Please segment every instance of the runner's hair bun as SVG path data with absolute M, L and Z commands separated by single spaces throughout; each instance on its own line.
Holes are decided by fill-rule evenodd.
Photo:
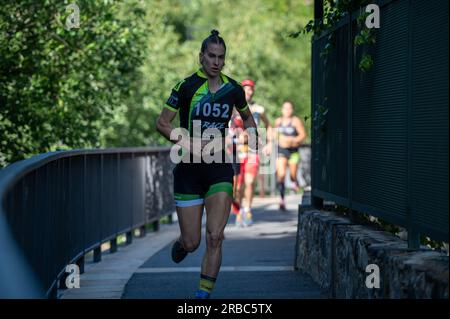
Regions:
M 219 31 L 218 31 L 214 29 L 211 31 L 211 35 L 214 36 L 219 36 Z

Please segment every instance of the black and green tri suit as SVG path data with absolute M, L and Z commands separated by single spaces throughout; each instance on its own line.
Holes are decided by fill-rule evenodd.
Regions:
M 173 89 L 171 95 L 167 101 L 165 107 L 174 112 L 179 112 L 180 127 L 186 129 L 191 137 L 197 132 L 203 133 L 207 128 L 215 128 L 224 137 L 234 107 L 242 111 L 248 108 L 242 86 L 236 81 L 221 73 L 222 86 L 213 94 L 209 90 L 207 77 L 201 69 L 177 84 Z M 233 170 L 232 165 L 224 160 L 225 152 L 223 152 L 220 163 L 205 163 L 202 159 L 201 163 L 188 163 L 180 162 L 174 169 L 174 193 L 176 206 L 184 207 L 202 204 L 205 198 L 215 193 L 224 191 L 232 196 Z

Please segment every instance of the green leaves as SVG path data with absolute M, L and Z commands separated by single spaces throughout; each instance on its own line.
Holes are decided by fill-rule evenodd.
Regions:
M 121 7 L 117 1 L 97 2 L 84 0 L 77 1 L 80 11 L 80 29 L 65 30 L 65 20 L 68 15 L 64 1 L 50 0 L 37 5 L 35 1 L 24 0 L 19 2 L 10 2 L 2 7 L 0 14 L 1 35 L 0 42 L 0 141 L 7 141 L 0 144 L 0 156 L 5 164 L 39 153 L 57 148 L 72 147 L 87 147 L 99 144 L 101 130 L 111 122 L 111 115 L 104 112 L 104 105 L 116 106 L 124 101 L 129 95 L 129 86 L 137 76 L 139 68 L 142 63 L 146 31 L 142 28 L 135 28 L 141 19 L 132 12 L 122 19 L 119 18 Z M 127 5 L 131 7 L 136 6 L 135 1 L 129 1 Z
M 364 72 L 370 70 L 373 65 L 373 60 L 370 54 L 364 53 L 359 64 L 359 69 Z
M 374 33 L 373 29 L 369 29 L 363 26 L 361 29 L 361 31 L 355 37 L 354 42 L 355 46 L 367 44 L 373 44 L 376 42 Z
M 363 9 L 371 0 L 363 0 L 353 1 L 349 0 L 335 1 L 329 0 L 324 3 L 324 14 L 322 19 L 310 20 L 304 28 L 297 32 L 291 34 L 292 37 L 296 37 L 302 33 L 306 34 L 311 33 L 315 36 L 320 36 L 325 32 L 334 28 L 340 21 L 344 17 L 359 9 L 359 15 L 357 19 L 357 25 L 360 30 L 354 39 L 354 46 L 361 46 L 376 44 L 375 29 L 368 29 L 365 25 L 365 21 L 370 13 L 366 13 Z M 320 54 L 320 58 L 326 58 L 334 49 L 333 31 L 330 34 L 325 45 Z M 364 53 L 364 54 L 360 61 L 359 66 L 360 70 L 364 72 L 368 71 L 373 66 L 373 61 L 371 57 L 368 53 Z
M 367 51 L 367 46 L 371 45 L 376 43 L 375 33 L 374 29 L 370 29 L 366 27 L 363 21 L 365 21 L 365 17 L 367 17 L 367 13 L 360 15 L 360 19 L 362 16 L 361 22 L 358 18 L 358 24 L 360 29 L 359 33 L 355 36 L 354 43 L 355 47 L 362 46 L 363 50 Z M 359 68 L 362 72 L 366 72 L 370 70 L 373 65 L 373 60 L 371 55 L 366 52 L 363 52 L 361 59 L 359 63 Z
M 211 4 L 210 0 L 183 1 L 179 0 L 167 0 L 146 2 L 146 23 L 150 26 L 148 36 L 145 62 L 141 70 L 143 76 L 133 88 L 132 100 L 115 117 L 113 124 L 103 136 L 106 144 L 110 146 L 129 145 L 146 145 L 166 142 L 155 129 L 155 121 L 172 88 L 186 76 L 192 73 L 199 67 L 198 54 L 202 40 L 208 35 L 212 28 L 218 29 L 225 40 L 227 45 L 226 67 L 223 72 L 237 80 L 252 77 L 257 83 L 255 100 L 266 107 L 271 123 L 280 115 L 280 106 L 284 99 L 291 99 L 296 103 L 298 116 L 310 113 L 310 61 L 310 44 L 308 39 L 300 34 L 295 40 L 289 37 L 292 30 L 296 30 L 299 23 L 307 22 L 312 13 L 312 6 L 305 6 L 303 0 L 290 1 L 258 0 L 254 2 L 239 0 L 234 2 L 222 1 L 215 3 L 214 10 L 207 9 Z M 174 125 L 179 124 L 175 118 Z

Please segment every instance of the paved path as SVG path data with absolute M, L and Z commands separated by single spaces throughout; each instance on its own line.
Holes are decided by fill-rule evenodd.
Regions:
M 245 228 L 236 227 L 233 223 L 235 217 L 231 216 L 225 232 L 226 239 L 223 245 L 223 258 L 221 271 L 212 298 L 236 299 L 249 298 L 265 298 L 269 299 L 286 298 L 325 298 L 325 294 L 309 277 L 293 269 L 297 221 L 298 204 L 301 200 L 301 196 L 288 196 L 288 212 L 279 212 L 276 198 L 256 198 L 254 212 L 255 225 Z M 118 252 L 111 254 L 105 251 L 100 262 L 95 264 L 88 257 L 85 267 L 85 273 L 80 276 L 80 288 L 59 291 L 59 297 L 65 299 L 116 299 L 120 298 L 153 299 L 191 299 L 198 285 L 201 260 L 204 250 L 204 232 L 202 243 L 198 250 L 190 255 L 180 264 L 173 263 L 170 258 L 170 246 L 179 233 L 178 223 L 170 225 L 161 225 L 160 231 L 148 234 L 143 238 L 134 238 L 133 244 L 126 246 L 119 246 Z
M 178 236 L 179 228 L 177 223 L 170 225 L 160 225 L 160 231 L 148 233 L 144 238 L 133 238 L 133 243 L 130 245 L 119 245 L 117 253 L 110 254 L 108 251 L 103 252 L 102 261 L 94 264 L 91 257 L 86 259 L 85 268 L 85 272 L 80 277 L 80 288 L 76 288 L 58 291 L 59 298 L 66 299 L 120 299 L 126 284 L 133 274 L 145 261 L 163 248 Z
M 286 298 L 322 298 L 326 296 L 309 277 L 293 269 L 297 222 L 298 205 L 302 196 L 290 196 L 288 202 L 288 212 L 280 212 L 274 198 L 255 199 L 257 202 L 253 211 L 255 222 L 252 226 L 245 228 L 238 227 L 233 224 L 235 216 L 231 216 L 225 232 L 225 240 L 223 244 L 223 257 L 221 270 L 212 297 L 226 299 L 265 298 L 269 299 Z M 204 230 L 203 228 L 202 243 L 198 249 L 179 264 L 173 263 L 170 258 L 170 243 L 146 260 L 135 272 L 127 283 L 121 298 L 178 299 L 191 299 L 198 286 L 201 260 L 205 249 Z

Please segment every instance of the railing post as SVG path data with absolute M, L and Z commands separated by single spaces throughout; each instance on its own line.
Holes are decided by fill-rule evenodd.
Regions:
M 315 149 L 317 146 L 315 140 L 316 139 L 315 132 L 315 125 L 318 125 L 313 121 L 314 117 L 316 98 L 315 94 L 316 92 L 316 72 L 317 56 L 315 56 L 314 45 L 314 39 L 311 46 L 312 73 L 311 76 L 311 115 L 312 119 L 311 132 L 312 135 L 311 140 L 311 206 L 315 208 L 319 209 L 323 208 L 323 199 L 314 195 L 314 187 L 316 182 L 315 173 Z M 315 20 L 323 18 L 323 0 L 314 0 L 314 18 Z
M 407 228 L 407 238 L 408 250 L 419 250 L 420 248 L 420 234 L 416 229 L 416 228 L 412 226 L 412 217 L 411 208 L 408 206 L 406 210 L 407 212 L 408 227 Z
M 142 238 L 146 236 L 146 226 L 144 225 L 140 227 L 139 230 L 139 237 Z
M 94 249 L 94 255 L 93 259 L 94 263 L 100 262 L 101 260 L 102 254 L 101 250 L 101 246 L 98 246 L 98 247 Z
M 157 220 L 152 223 L 152 224 L 154 231 L 159 231 L 160 227 L 159 228 L 160 224 L 159 220 Z
M 136 197 L 135 190 L 135 169 L 133 168 L 131 172 L 131 196 L 132 200 L 131 207 L 131 214 L 129 214 L 129 221 L 131 228 L 134 225 L 133 220 L 134 213 L 136 209 L 136 200 L 135 195 Z M 131 162 L 133 165 L 133 167 L 136 163 L 135 162 L 135 155 L 132 151 L 131 156 Z M 132 229 L 131 232 L 131 238 L 133 237 L 134 229 Z M 128 235 L 127 237 L 127 242 L 128 240 Z
M 317 209 L 322 209 L 323 207 L 323 199 L 319 197 L 315 196 L 311 196 L 311 206 Z
M 132 243 L 133 239 L 133 233 L 134 232 L 130 231 L 126 233 L 126 245 L 128 245 Z
M 314 19 L 322 19 L 323 17 L 323 0 L 315 0 L 314 3 Z
M 76 264 L 79 268 L 80 275 L 81 273 L 82 275 L 85 271 L 85 257 L 84 255 L 81 257 L 75 262 Z
M 411 250 L 419 250 L 420 248 L 420 234 L 414 228 L 410 227 L 408 229 L 408 234 L 407 238 L 408 244 L 408 249 Z
M 50 299 L 57 299 L 58 297 L 58 292 L 57 294 L 58 290 L 56 282 L 51 288 L 49 292 L 48 293 L 47 298 Z
M 117 252 L 117 237 L 113 238 L 115 239 L 110 240 L 110 253 L 114 253 Z

